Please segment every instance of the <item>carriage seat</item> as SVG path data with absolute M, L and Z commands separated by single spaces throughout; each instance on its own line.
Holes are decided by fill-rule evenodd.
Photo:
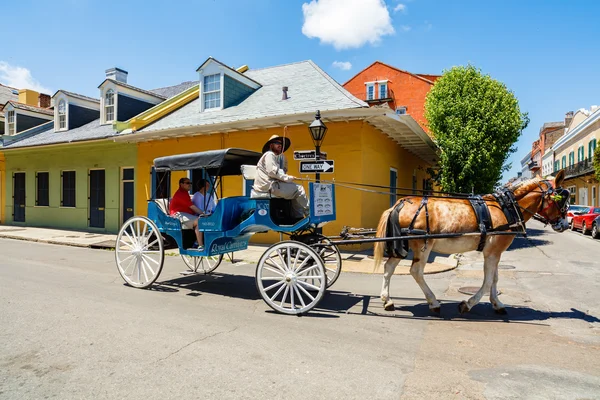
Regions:
M 157 204 L 158 208 L 168 217 L 172 218 L 176 218 L 171 216 L 170 217 L 169 208 L 169 199 L 167 198 L 162 198 L 158 199 L 153 200 L 155 204 Z M 182 224 L 181 227 L 183 230 L 187 229 L 191 230 L 192 228 L 186 226 Z

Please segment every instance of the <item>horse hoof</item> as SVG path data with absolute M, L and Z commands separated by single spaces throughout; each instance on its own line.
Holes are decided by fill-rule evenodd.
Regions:
M 391 302 L 389 302 L 384 305 L 384 310 L 387 311 L 395 311 L 395 307 L 393 303 Z
M 439 306 L 437 307 L 430 308 L 430 311 L 434 313 L 434 314 L 438 314 L 438 316 L 441 312 L 441 307 Z
M 501 315 L 507 315 L 507 312 L 505 308 L 498 308 L 500 309 L 495 309 L 495 313 Z
M 458 306 L 460 314 L 462 314 L 466 313 L 470 311 L 470 309 L 466 301 L 462 301 Z

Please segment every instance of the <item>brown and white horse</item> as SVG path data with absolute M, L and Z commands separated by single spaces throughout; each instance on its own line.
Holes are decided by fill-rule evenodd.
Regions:
M 536 214 L 552 226 L 555 231 L 561 232 L 567 229 L 566 215 L 568 192 L 560 188 L 564 178 L 564 171 L 560 171 L 554 179 L 544 180 L 537 178 L 522 183 L 512 189 L 519 207 L 522 211 L 524 223 Z M 408 240 L 409 247 L 413 252 L 413 259 L 410 272 L 422 290 L 427 300 L 430 310 L 436 313 L 440 313 L 440 304 L 424 279 L 424 267 L 431 251 L 448 254 L 477 250 L 481 236 L 466 236 L 454 238 L 420 240 Z M 476 216 L 470 203 L 465 199 L 430 197 L 427 202 L 429 217 L 429 233 L 434 234 L 479 232 Z M 483 249 L 484 261 L 484 281 L 479 291 L 468 300 L 459 304 L 460 313 L 467 312 L 479 302 L 484 292 L 490 290 L 490 301 L 497 313 L 505 314 L 505 307 L 498 298 L 497 288 L 498 272 L 498 263 L 503 252 L 508 249 L 515 236 L 511 235 L 487 235 Z M 394 305 L 389 296 L 390 280 L 400 259 L 390 257 L 385 264 L 381 296 L 385 310 L 394 310 Z M 399 214 L 400 227 L 407 228 L 417 213 L 422 197 L 410 197 L 398 200 L 406 200 Z M 487 195 L 483 197 L 487 204 L 491 215 L 492 228 L 507 224 L 507 218 L 492 195 Z M 385 237 L 389 216 L 394 207 L 384 212 L 378 225 L 377 237 Z M 382 241 L 375 244 L 375 269 L 382 261 L 385 245 Z M 413 229 L 425 230 L 427 226 L 426 212 L 419 212 Z

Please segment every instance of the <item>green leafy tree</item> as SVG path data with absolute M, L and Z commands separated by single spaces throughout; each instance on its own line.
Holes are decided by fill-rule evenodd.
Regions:
M 427 120 L 435 141 L 441 150 L 438 172 L 433 177 L 444 191 L 488 193 L 500 182 L 502 172 L 509 169 L 511 165 L 505 165 L 508 156 L 517 150 L 514 146 L 522 131 L 530 123 L 526 113 L 521 113 L 515 96 L 504 84 L 486 75 L 472 65 L 455 67 L 444 72 L 443 76 L 438 79 L 426 97 L 425 107 Z
M 594 152 L 593 157 L 593 164 L 595 172 L 596 177 L 600 182 L 600 147 L 597 147 Z

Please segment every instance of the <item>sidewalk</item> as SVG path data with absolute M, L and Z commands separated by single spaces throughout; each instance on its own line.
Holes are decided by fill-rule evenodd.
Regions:
M 31 241 L 43 243 L 100 249 L 114 249 L 117 235 L 93 233 L 89 232 L 30 227 L 0 225 L 0 238 L 4 238 Z M 373 273 L 381 274 L 383 270 L 383 264 L 375 271 L 373 271 L 374 263 L 372 257 L 372 250 L 357 251 L 341 248 L 342 261 L 342 272 Z M 445 255 L 432 253 L 425 269 L 426 275 L 448 271 L 457 267 L 459 261 L 457 255 Z M 256 263 L 260 257 L 268 247 L 268 245 L 252 244 L 245 250 L 236 252 L 234 257 L 235 261 L 243 261 L 249 263 Z M 412 261 L 412 252 L 408 258 L 401 261 L 394 274 L 401 275 L 409 274 L 410 265 Z M 165 251 L 169 255 L 179 256 L 177 249 Z

